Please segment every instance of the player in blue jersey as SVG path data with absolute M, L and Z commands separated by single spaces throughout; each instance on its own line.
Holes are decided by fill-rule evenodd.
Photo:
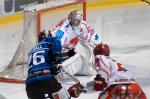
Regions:
M 38 43 L 37 45 L 30 50 L 28 54 L 29 58 L 28 69 L 28 76 L 25 82 L 26 86 L 26 90 L 28 98 L 31 99 L 69 99 L 70 97 L 70 96 L 67 91 L 62 86 L 58 81 L 56 78 L 57 77 L 61 75 L 62 66 L 58 65 L 61 64 L 61 50 L 62 52 L 61 44 L 60 40 L 56 38 L 52 37 L 47 37 L 47 38 Z
M 61 83 L 59 82 L 59 78 L 63 77 L 62 76 L 62 66 L 60 65 L 62 61 L 61 53 L 62 49 L 60 40 L 56 37 L 48 36 L 50 37 L 47 37 L 40 42 L 34 47 L 29 51 L 28 55 L 29 59 L 28 64 L 28 74 L 27 78 L 25 82 L 27 95 L 29 99 L 70 99 L 70 97 L 78 97 L 84 88 L 80 83 L 77 83 L 73 85 L 67 90 L 66 89 L 62 87 Z

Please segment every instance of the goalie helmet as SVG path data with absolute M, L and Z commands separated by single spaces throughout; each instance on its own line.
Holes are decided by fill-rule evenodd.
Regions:
M 82 15 L 80 11 L 78 10 L 74 10 L 71 12 L 70 13 L 68 16 L 68 19 L 72 26 L 76 27 L 77 26 L 81 23 L 82 17 Z
M 99 44 L 95 47 L 93 51 L 94 55 L 102 55 L 109 56 L 110 54 L 110 49 L 108 45 L 106 44 L 101 44 L 103 43 Z

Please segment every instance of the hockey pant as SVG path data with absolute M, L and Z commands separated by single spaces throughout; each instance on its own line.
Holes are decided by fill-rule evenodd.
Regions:
M 54 78 L 50 80 L 44 80 L 35 82 L 31 84 L 26 85 L 26 89 L 27 95 L 29 99 L 70 99 L 70 97 L 68 93 L 68 91 L 63 88 L 62 87 L 60 83 L 58 83 L 58 81 Z

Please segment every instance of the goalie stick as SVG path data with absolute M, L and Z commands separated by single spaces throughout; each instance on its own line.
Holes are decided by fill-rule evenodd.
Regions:
M 104 95 L 109 88 L 111 86 L 108 86 L 102 90 L 99 94 L 99 95 L 101 98 L 103 94 Z
M 70 74 L 66 71 L 63 69 L 62 70 L 63 72 L 70 77 L 76 82 L 78 82 L 76 83 L 80 82 L 77 78 Z
M 66 71 L 63 69 L 62 70 L 63 72 L 73 79 L 76 83 L 80 83 L 80 82 L 77 78 L 70 74 Z M 79 90 L 82 91 L 84 93 L 88 92 L 87 91 L 86 89 L 81 89 L 83 90 Z

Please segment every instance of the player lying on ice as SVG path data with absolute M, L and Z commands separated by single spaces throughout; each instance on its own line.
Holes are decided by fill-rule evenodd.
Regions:
M 94 54 L 93 68 L 97 71 L 97 74 L 95 78 L 94 77 L 94 81 L 90 82 L 93 86 L 93 89 L 97 91 L 102 91 L 99 95 L 98 99 L 147 99 L 143 91 L 139 85 L 135 80 L 129 71 L 122 66 L 124 65 L 121 64 L 109 57 L 109 52 L 110 54 L 109 48 L 107 45 L 103 44 L 100 44 L 95 47 L 93 52 Z

